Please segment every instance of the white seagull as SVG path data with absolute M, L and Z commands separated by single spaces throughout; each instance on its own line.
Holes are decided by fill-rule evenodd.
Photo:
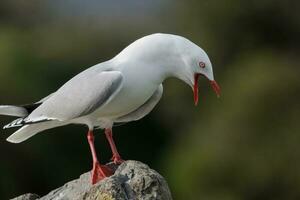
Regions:
M 112 128 L 114 123 L 135 121 L 140 119 L 147 115 L 155 106 L 161 98 L 163 91 L 163 81 L 169 77 L 175 77 L 183 81 L 192 87 L 194 94 L 194 101 L 196 106 L 198 101 L 198 79 L 201 74 L 210 81 L 212 87 L 219 97 L 220 93 L 220 88 L 214 79 L 212 65 L 205 51 L 189 40 L 180 36 L 169 34 L 158 34 L 160 33 L 146 36 L 132 43 L 112 59 L 93 66 L 78 74 L 67 82 L 55 92 L 35 103 L 26 105 L 18 106 L 4 105 L 0 107 L 0 114 L 20 117 L 4 127 L 5 128 L 21 127 L 6 140 L 13 143 L 19 143 L 24 141 L 38 133 L 47 129 L 72 124 L 80 124 L 87 125 L 89 130 L 87 136 L 91 151 L 93 160 L 93 165 L 91 181 L 94 184 L 113 173 L 109 167 L 99 164 L 94 146 L 94 141 L 93 130 L 96 128 L 101 128 L 105 130 L 105 134 L 110 145 L 113 155 L 112 159 L 114 163 L 119 164 L 123 161 L 116 147 L 112 137 Z

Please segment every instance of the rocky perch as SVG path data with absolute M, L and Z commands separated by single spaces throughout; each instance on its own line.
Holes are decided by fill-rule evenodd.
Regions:
M 35 194 L 26 194 L 13 199 L 14 200 L 172 200 L 171 194 L 165 179 L 158 173 L 154 170 L 150 169 L 147 165 L 137 161 L 126 161 L 119 166 L 111 166 L 116 169 L 115 174 L 103 180 L 94 185 L 91 185 L 89 172 L 81 175 L 79 179 L 68 182 L 64 186 L 52 191 L 45 196 L 41 197 Z

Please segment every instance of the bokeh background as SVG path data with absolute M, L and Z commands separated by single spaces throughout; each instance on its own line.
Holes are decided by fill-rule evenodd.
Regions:
M 300 199 L 300 100 L 299 56 L 300 50 L 300 26 L 299 1 L 259 0 L 229 0 L 225 1 L 209 0 L 156 0 L 148 1 L 132 0 L 98 1 L 68 0 L 64 1 L 54 0 L 0 0 L 0 104 L 22 104 L 36 101 L 54 91 L 73 76 L 88 67 L 111 58 L 136 39 L 149 34 L 159 32 L 178 34 L 188 38 L 206 50 L 213 64 L 216 79 L 222 87 L 222 97 L 218 100 L 206 81 L 200 80 L 200 104 L 194 108 L 191 88 L 178 80 L 170 79 L 165 82 L 163 98 L 153 112 L 142 120 L 114 128 L 115 139 L 123 158 L 139 160 L 148 164 L 162 174 L 169 183 L 174 199 L 237 200 Z M 8 199 L 27 192 L 37 193 L 42 195 L 91 169 L 91 159 L 86 137 L 86 127 L 72 125 L 46 131 L 21 144 L 15 145 L 4 141 L 14 130 L 1 131 L 0 140 L 0 199 Z M 102 131 L 98 130 L 96 138 L 97 150 L 103 162 L 108 162 L 111 155 L 109 148 Z M 0 117 L 1 126 L 11 121 L 13 117 Z

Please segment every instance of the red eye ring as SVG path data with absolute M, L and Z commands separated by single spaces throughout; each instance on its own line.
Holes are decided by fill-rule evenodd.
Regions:
M 205 68 L 205 63 L 201 61 L 200 63 L 199 61 L 199 65 L 201 68 Z

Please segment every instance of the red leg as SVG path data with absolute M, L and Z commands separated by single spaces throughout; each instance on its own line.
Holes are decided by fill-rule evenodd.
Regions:
M 112 129 L 105 129 L 105 134 L 107 139 L 109 143 L 113 154 L 112 161 L 116 164 L 121 164 L 121 163 L 125 161 L 121 159 L 121 157 L 118 152 L 114 141 L 113 138 L 112 133 Z
M 112 170 L 106 166 L 104 165 L 100 165 L 98 160 L 94 145 L 94 138 L 93 131 L 89 131 L 87 135 L 87 137 L 91 151 L 93 160 L 93 168 L 91 172 L 92 173 L 91 178 L 92 184 L 96 184 L 99 181 L 113 174 Z

